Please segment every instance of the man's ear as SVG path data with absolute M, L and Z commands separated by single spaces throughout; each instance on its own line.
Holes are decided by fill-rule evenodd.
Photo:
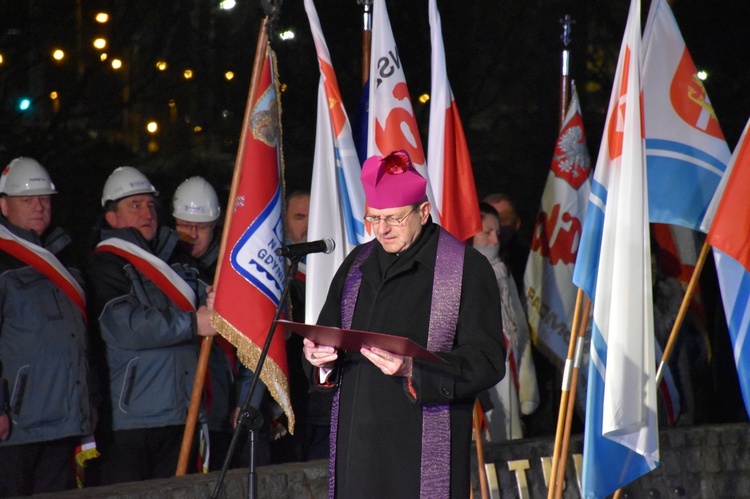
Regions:
M 429 201 L 425 201 L 419 208 L 420 212 L 420 216 L 422 225 L 426 223 L 431 210 L 431 205 Z
M 108 224 L 113 228 L 117 228 L 115 224 L 117 220 L 117 216 L 115 212 L 113 211 L 107 211 L 105 214 L 105 219 Z
M 3 197 L 1 198 L 0 199 L 0 210 L 2 211 L 2 215 L 7 218 L 8 214 L 8 209 L 7 198 Z

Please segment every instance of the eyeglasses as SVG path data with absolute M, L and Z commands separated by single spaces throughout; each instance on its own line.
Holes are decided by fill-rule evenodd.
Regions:
M 212 222 L 194 223 L 176 222 L 175 226 L 178 230 L 182 230 L 188 232 L 193 231 L 207 233 L 216 225 Z
M 381 221 L 390 226 L 402 226 L 404 221 L 418 208 L 414 206 L 406 215 L 399 219 L 393 216 L 384 217 L 376 216 L 365 216 L 364 219 L 368 222 L 373 225 L 378 225 Z

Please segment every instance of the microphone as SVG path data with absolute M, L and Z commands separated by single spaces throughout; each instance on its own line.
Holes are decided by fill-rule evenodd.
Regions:
M 333 239 L 329 237 L 326 237 L 320 240 L 295 244 L 286 245 L 276 249 L 275 254 L 289 258 L 299 258 L 311 253 L 319 253 L 330 254 L 335 248 L 335 243 Z

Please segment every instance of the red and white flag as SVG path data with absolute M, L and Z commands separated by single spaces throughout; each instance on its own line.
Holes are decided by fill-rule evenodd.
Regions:
M 529 328 L 535 345 L 562 369 L 566 361 L 577 292 L 577 288 L 572 281 L 573 272 L 591 187 L 590 172 L 591 166 L 577 93 L 574 86 L 570 103 L 555 146 L 550 169 L 541 202 L 541 208 L 534 226 L 533 237 L 524 277 L 524 290 Z M 581 389 L 577 391 L 581 405 L 585 405 L 585 392 L 587 369 L 580 369 L 579 376 Z M 582 350 L 588 357 L 588 347 Z
M 251 370 L 255 370 L 283 289 L 285 269 L 284 259 L 274 253 L 283 243 L 281 178 L 279 157 L 280 141 L 280 122 L 275 79 L 273 73 L 273 52 L 268 48 L 259 85 L 246 112 L 240 146 L 235 167 L 240 170 L 232 212 L 230 225 L 225 233 L 226 241 L 216 288 L 215 311 L 212 321 L 218 332 L 236 347 L 240 360 Z M 287 415 L 290 429 L 295 425 L 289 393 L 287 361 L 284 332 L 277 327 L 260 377 L 271 394 Z
M 435 0 L 429 0 L 429 15 L 432 49 L 429 136 L 427 161 L 429 176 L 435 198 L 435 206 L 439 214 L 441 226 L 447 230 L 458 239 L 464 241 L 472 237 L 482 230 L 482 225 L 471 162 L 460 117 L 447 76 L 446 64 L 440 17 Z
M 433 219 L 437 221 L 439 217 L 427 169 L 426 160 L 402 66 L 398 53 L 384 0 L 374 0 L 371 46 L 370 81 L 367 157 L 375 155 L 385 156 L 396 150 L 405 150 L 409 155 L 415 168 L 427 181 L 427 197 L 431 203 Z

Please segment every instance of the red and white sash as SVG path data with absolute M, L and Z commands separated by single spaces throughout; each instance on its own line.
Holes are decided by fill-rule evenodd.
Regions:
M 196 296 L 193 290 L 169 265 L 151 253 L 134 244 L 118 238 L 110 238 L 100 242 L 94 252 L 106 251 L 117 255 L 125 259 L 149 279 L 184 312 L 195 311 Z
M 85 293 L 79 284 L 57 257 L 43 247 L 23 239 L 15 235 L 4 226 L 0 225 L 0 249 L 40 272 L 58 286 L 79 309 L 86 321 Z

